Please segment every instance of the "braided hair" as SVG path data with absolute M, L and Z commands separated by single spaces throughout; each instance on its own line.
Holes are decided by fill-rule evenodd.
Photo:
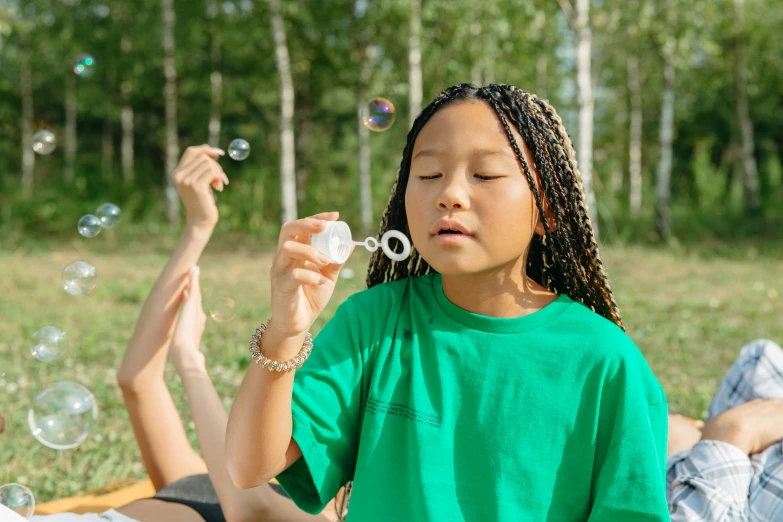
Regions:
M 435 112 L 451 102 L 480 100 L 489 104 L 497 113 L 529 184 L 545 231 L 545 235 L 535 235 L 530 244 L 526 267 L 526 275 L 553 293 L 564 293 L 624 329 L 620 313 L 605 273 L 589 218 L 574 149 L 561 120 L 554 108 L 545 101 L 512 85 L 492 84 L 482 87 L 465 83 L 445 89 L 418 116 L 409 132 L 399 171 L 380 225 L 377 241 L 389 230 L 408 231 L 405 197 L 414 145 L 419 133 Z M 409 259 L 402 261 L 393 261 L 384 256 L 380 248 L 371 255 L 366 281 L 367 288 L 389 281 L 425 275 L 433 270 L 413 246 Z M 512 127 L 522 136 L 532 154 L 538 174 L 541 192 L 512 133 Z M 555 218 L 556 227 L 552 230 L 546 217 L 544 201 Z

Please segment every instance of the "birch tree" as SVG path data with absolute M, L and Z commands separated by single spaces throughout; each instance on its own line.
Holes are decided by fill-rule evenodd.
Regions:
M 597 206 L 593 183 L 593 129 L 594 97 L 591 64 L 592 34 L 589 15 L 590 5 L 590 0 L 576 0 L 573 6 L 569 0 L 557 0 L 566 15 L 576 38 L 576 78 L 579 108 L 578 113 L 578 133 L 577 160 L 590 221 L 597 241 L 599 234 Z
M 178 227 L 180 222 L 179 209 L 179 197 L 174 183 L 173 174 L 178 162 L 179 152 L 177 112 L 177 75 L 175 59 L 175 41 L 174 37 L 175 17 L 173 5 L 173 0 L 162 0 L 163 34 L 162 38 L 163 54 L 163 65 L 165 81 L 164 93 L 165 104 L 166 139 L 165 156 L 166 160 L 165 165 L 166 185 L 165 194 L 167 219 L 172 227 Z
M 297 219 L 298 214 L 296 194 L 295 161 L 295 145 L 293 121 L 294 115 L 294 87 L 291 70 L 284 23 L 281 8 L 280 0 L 270 0 L 272 28 L 276 53 L 276 61 L 280 83 L 280 97 L 281 117 L 280 126 L 281 160 L 280 168 L 281 186 L 282 221 L 287 222 Z

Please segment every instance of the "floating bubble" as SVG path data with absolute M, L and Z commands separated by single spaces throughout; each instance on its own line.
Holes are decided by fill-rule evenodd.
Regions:
M 15 483 L 0 486 L 0 504 L 20 516 L 29 521 L 35 511 L 35 500 L 33 494 L 29 488 L 21 484 Z
M 42 155 L 47 155 L 53 152 L 56 147 L 56 139 L 54 134 L 46 130 L 37 131 L 33 136 L 33 143 L 32 147 L 35 152 Z
M 37 395 L 28 413 L 28 424 L 32 434 L 40 443 L 50 448 L 59 450 L 70 449 L 78 446 L 86 440 L 94 426 L 98 415 L 98 407 L 94 396 L 89 390 L 79 384 L 68 381 L 61 381 L 50 386 Z
M 220 297 L 217 302 L 213 303 L 210 307 L 210 315 L 215 322 L 226 323 L 234 319 L 236 312 L 236 305 L 233 299 L 226 297 Z
M 349 268 L 343 268 L 339 273 L 339 277 L 346 279 L 352 279 L 355 275 L 353 270 Z
M 233 159 L 239 161 L 245 160 L 249 156 L 250 150 L 249 144 L 246 140 L 242 139 L 234 139 L 230 144 L 228 150 L 229 156 Z
M 101 227 L 109 229 L 114 228 L 119 222 L 121 211 L 119 207 L 111 203 L 104 203 L 98 207 L 96 214 L 100 221 Z
M 72 295 L 76 296 L 88 294 L 95 288 L 97 281 L 97 270 L 88 262 L 79 260 L 71 263 L 64 268 L 62 274 L 63 288 Z
M 389 129 L 395 121 L 395 110 L 394 106 L 388 99 L 377 97 L 370 100 L 362 110 L 362 121 L 365 126 L 371 130 L 377 132 L 381 132 Z
M 87 238 L 92 238 L 99 234 L 101 230 L 101 220 L 93 214 L 88 214 L 81 217 L 77 226 L 80 234 Z
M 90 77 L 94 74 L 95 60 L 93 56 L 89 54 L 81 54 L 76 60 L 74 64 L 74 73 L 81 77 Z
M 47 325 L 34 332 L 32 336 L 34 343 L 30 349 L 33 356 L 40 361 L 45 362 L 50 362 L 60 358 L 65 352 L 67 347 L 66 342 L 66 335 L 64 331 L 54 326 Z

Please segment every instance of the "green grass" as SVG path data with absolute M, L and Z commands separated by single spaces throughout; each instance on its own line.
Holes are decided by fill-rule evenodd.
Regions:
M 114 376 L 143 301 L 173 246 L 172 237 L 160 237 L 150 244 L 126 244 L 109 235 L 101 241 L 76 241 L 46 250 L 46 244 L 0 254 L 0 410 L 6 417 L 5 433 L 0 434 L 0 483 L 23 482 L 32 488 L 39 502 L 89 491 L 119 478 L 146 476 Z M 746 245 L 741 248 L 708 248 L 686 252 L 637 247 L 605 248 L 602 253 L 629 334 L 639 346 L 668 394 L 671 410 L 696 417 L 703 415 L 718 383 L 744 343 L 758 337 L 783 340 L 783 264 L 778 253 Z M 209 319 L 204 339 L 211 376 L 227 408 L 249 361 L 247 342 L 254 328 L 269 316 L 269 284 L 270 253 L 249 248 L 238 250 L 211 245 L 201 261 L 205 308 L 215 299 L 225 295 L 236 300 L 238 312 L 235 320 L 221 325 Z M 82 383 L 94 392 L 100 403 L 99 421 L 90 438 L 75 450 L 55 451 L 40 445 L 29 432 L 25 416 L 33 398 L 47 384 L 66 379 Z M 46 323 L 59 326 L 68 333 L 69 351 L 63 359 L 47 364 L 36 361 L 29 353 L 30 335 Z M 90 296 L 72 297 L 61 289 L 60 270 L 75 259 L 87 259 L 99 269 L 99 284 Z M 368 255 L 358 249 L 347 265 L 357 273 L 353 280 L 342 280 L 334 297 L 312 331 L 315 335 L 343 298 L 363 288 Z M 166 377 L 192 443 L 197 443 L 185 404 L 183 388 L 170 367 Z

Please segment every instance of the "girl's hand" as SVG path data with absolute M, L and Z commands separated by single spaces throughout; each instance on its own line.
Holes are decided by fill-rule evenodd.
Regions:
M 669 414 L 668 447 L 667 455 L 670 456 L 681 451 L 690 449 L 701 439 L 702 435 L 701 429 L 704 425 L 703 421 L 694 419 L 677 414 Z
M 202 298 L 199 281 L 200 270 L 198 266 L 194 266 L 188 276 L 189 280 L 188 285 L 183 292 L 180 314 L 174 332 L 169 352 L 170 359 L 179 373 L 183 370 L 190 369 L 206 370 L 204 354 L 199 350 L 206 322 L 206 316 L 202 306 Z
M 186 224 L 191 227 L 213 229 L 218 220 L 218 211 L 210 186 L 222 192 L 225 185 L 229 184 L 229 179 L 221 167 L 214 158 L 226 154 L 220 149 L 205 145 L 187 147 L 173 175 L 175 184 L 186 209 Z
M 337 221 L 339 212 L 328 212 L 301 219 L 288 222 L 282 225 L 278 245 L 270 272 L 271 287 L 272 319 L 269 328 L 286 338 L 297 337 L 306 333 L 328 302 L 334 291 L 336 281 L 340 270 L 344 264 L 331 264 L 315 247 L 308 245 L 308 235 L 323 231 L 326 223 L 319 221 Z M 351 254 L 356 246 L 351 245 Z

